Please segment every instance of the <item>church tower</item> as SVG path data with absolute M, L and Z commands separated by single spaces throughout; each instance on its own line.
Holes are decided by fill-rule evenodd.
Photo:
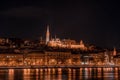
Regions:
M 114 46 L 113 55 L 114 56 L 116 56 L 116 48 Z
M 47 26 L 46 37 L 46 44 L 49 42 L 50 38 L 49 26 L 48 24 Z

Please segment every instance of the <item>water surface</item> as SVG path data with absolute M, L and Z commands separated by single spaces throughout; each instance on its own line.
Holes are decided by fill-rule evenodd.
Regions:
M 38 69 L 0 69 L 0 80 L 120 80 L 120 72 L 119 68 L 42 68 Z

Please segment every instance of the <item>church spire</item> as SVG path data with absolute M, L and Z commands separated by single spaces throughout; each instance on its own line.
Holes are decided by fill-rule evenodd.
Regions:
M 116 56 L 116 48 L 114 46 L 113 55 L 114 56 Z
M 80 45 L 83 45 L 84 44 L 82 40 L 80 41 Z
M 50 38 L 49 26 L 48 24 L 47 26 L 46 37 L 46 44 L 49 42 Z

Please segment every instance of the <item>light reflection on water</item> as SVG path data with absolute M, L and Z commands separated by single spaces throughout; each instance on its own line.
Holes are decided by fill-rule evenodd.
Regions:
M 96 80 L 94 79 L 99 80 L 119 80 L 120 78 L 120 69 L 118 68 L 42 68 L 38 69 L 0 69 L 0 80 L 94 80 L 92 79 Z

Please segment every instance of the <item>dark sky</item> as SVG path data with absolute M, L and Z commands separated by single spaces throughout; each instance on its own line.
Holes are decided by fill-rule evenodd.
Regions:
M 45 37 L 45 33 L 46 27 L 49 23 L 52 38 L 55 34 L 57 37 L 74 39 L 78 41 L 82 40 L 87 43 L 91 43 L 94 44 L 98 46 L 107 47 L 114 47 L 114 46 L 119 48 L 120 46 L 120 12 L 119 3 L 114 1 L 96 1 L 91 0 L 87 1 L 80 1 L 78 2 L 67 0 L 63 2 L 62 0 L 50 1 L 45 0 L 33 1 L 25 1 L 20 0 L 12 1 L 8 0 L 10 1 L 0 1 L 0 37 L 16 37 L 20 38 L 37 39 L 41 36 Z

